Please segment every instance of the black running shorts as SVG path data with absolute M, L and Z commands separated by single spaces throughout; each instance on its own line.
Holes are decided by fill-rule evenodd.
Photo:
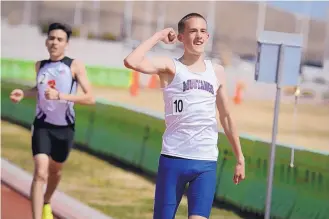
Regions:
M 69 155 L 70 151 L 73 146 L 74 142 L 74 134 L 75 132 L 74 125 L 62 126 L 58 126 L 50 124 L 40 120 L 36 119 L 32 126 L 32 150 L 33 156 L 40 154 L 46 154 L 52 158 L 56 162 L 62 163 L 65 162 Z

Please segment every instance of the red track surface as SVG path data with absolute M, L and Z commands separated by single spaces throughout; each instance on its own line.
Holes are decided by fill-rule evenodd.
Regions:
M 32 215 L 30 202 L 28 199 L 9 187 L 1 182 L 1 218 L 4 219 L 32 219 Z

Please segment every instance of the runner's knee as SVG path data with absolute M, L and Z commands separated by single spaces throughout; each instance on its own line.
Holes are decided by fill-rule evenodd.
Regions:
M 56 162 L 52 160 L 50 161 L 49 170 L 49 176 L 53 176 L 60 177 L 62 174 L 62 165 L 63 164 L 59 163 Z
M 49 159 L 47 155 L 45 154 L 39 154 L 34 156 L 35 169 L 34 174 L 34 180 L 37 181 L 41 181 L 46 182 L 47 180 L 48 175 Z
M 35 170 L 34 177 L 34 181 L 46 182 L 47 180 L 48 175 L 48 171 L 47 168 L 43 168 L 39 167 Z

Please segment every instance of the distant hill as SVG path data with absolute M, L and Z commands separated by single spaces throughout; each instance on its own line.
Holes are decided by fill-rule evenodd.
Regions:
M 230 1 L 218 1 L 216 4 L 216 20 L 215 45 L 216 50 L 227 49 L 240 55 L 247 56 L 254 55 L 256 48 L 256 37 L 257 17 L 258 7 L 257 3 L 241 1 L 242 2 Z M 73 26 L 74 16 L 74 7 L 76 2 L 72 1 L 65 2 L 63 1 L 48 1 L 38 2 L 34 1 L 32 9 L 32 24 L 38 24 L 54 20 L 68 23 Z M 101 1 L 101 13 L 99 30 L 104 33 L 111 33 L 119 38 L 122 37 L 123 14 L 125 3 L 124 1 Z M 148 24 L 145 23 L 145 17 L 148 10 L 147 2 L 134 2 L 133 15 L 132 35 L 135 40 L 143 40 L 147 34 L 152 34 L 156 29 L 157 21 L 157 17 L 160 13 L 158 7 L 164 2 L 154 1 L 151 11 L 151 17 L 152 23 Z M 165 13 L 165 27 L 170 26 L 176 29 L 178 20 L 188 13 L 193 12 L 197 12 L 207 17 L 207 2 L 186 2 L 171 1 L 166 2 Z M 311 62 L 321 62 L 323 58 L 325 35 L 325 22 L 314 20 L 310 21 L 307 51 L 304 58 Z M 288 12 L 269 6 L 267 6 L 267 10 L 265 26 L 265 30 L 280 31 L 294 33 L 296 21 L 294 15 Z M 11 2 L 2 2 L 1 17 L 9 17 L 18 23 L 22 18 L 23 2 Z M 93 1 L 83 2 L 83 18 L 84 26 L 90 31 L 94 31 L 97 23 L 93 23 Z

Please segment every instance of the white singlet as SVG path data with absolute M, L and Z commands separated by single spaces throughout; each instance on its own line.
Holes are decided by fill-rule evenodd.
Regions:
M 179 157 L 189 159 L 217 161 L 218 155 L 217 140 L 218 142 L 218 126 L 216 116 L 216 94 L 220 84 L 219 83 L 210 60 L 205 60 L 206 69 L 204 72 L 196 73 L 190 72 L 187 67 L 177 59 L 174 59 L 175 67 L 176 72 L 172 82 L 162 89 L 165 106 L 165 117 L 166 129 L 163 135 L 162 144 L 162 149 L 161 154 Z

